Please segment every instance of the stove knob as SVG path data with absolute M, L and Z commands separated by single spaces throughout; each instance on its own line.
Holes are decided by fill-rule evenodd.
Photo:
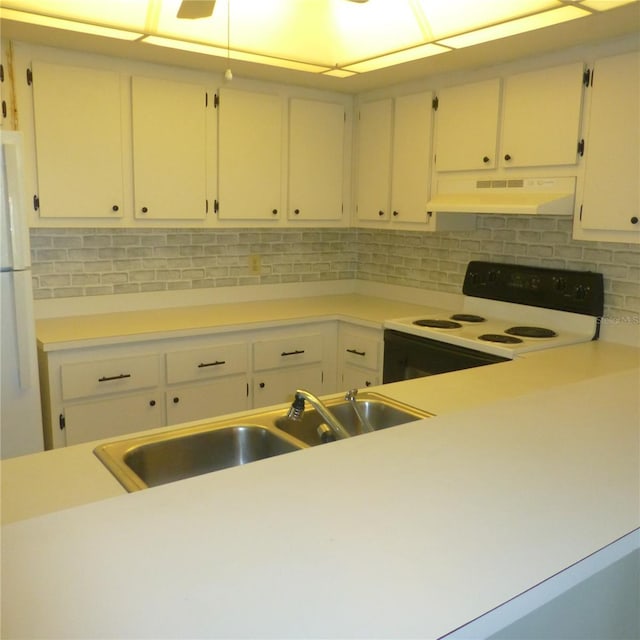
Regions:
M 562 292 L 566 291 L 567 287 L 567 283 L 564 277 L 555 277 L 554 280 L 555 289 L 560 292 Z
M 590 289 L 591 288 L 585 285 L 577 285 L 575 289 L 575 298 L 579 300 L 584 300 L 588 296 Z

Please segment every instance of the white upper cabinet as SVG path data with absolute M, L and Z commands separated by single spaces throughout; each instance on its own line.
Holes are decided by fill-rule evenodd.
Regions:
M 134 185 L 134 216 L 139 219 L 204 219 L 207 213 L 207 179 L 209 163 L 216 157 L 213 153 L 208 153 L 208 114 L 214 110 L 207 107 L 210 100 L 205 87 L 199 85 L 154 78 L 133 77 L 131 88 Z
M 438 172 L 574 165 L 578 163 L 580 122 L 582 107 L 584 67 L 582 63 L 574 63 L 547 69 L 507 76 L 503 81 L 498 78 L 466 85 L 446 88 L 439 91 L 436 121 L 436 152 L 435 167 Z
M 584 66 L 581 62 L 510 76 L 505 79 L 503 105 L 503 124 L 500 162 L 506 167 L 526 167 L 568 165 L 577 164 L 581 113 L 584 84 Z
M 438 171 L 449 171 L 491 169 L 497 167 L 497 140 L 501 82 L 499 78 L 476 83 L 446 88 L 439 90 L 436 123 L 435 166 Z
M 640 53 L 633 52 L 597 60 L 594 65 L 587 133 L 585 137 L 585 148 L 586 162 L 581 213 L 577 229 L 588 232 L 592 239 L 631 241 L 640 241 Z M 598 233 L 603 231 L 616 232 L 609 235 Z
M 276 220 L 280 217 L 282 206 L 282 150 L 283 120 L 282 98 L 277 95 L 229 88 L 225 87 L 220 90 L 218 130 L 219 155 L 218 172 L 219 220 Z
M 33 199 L 41 218 L 122 218 L 125 205 L 123 147 L 121 112 L 121 76 L 115 71 L 63 65 L 33 60 L 31 67 L 33 82 L 33 100 L 37 170 L 37 193 Z
M 395 98 L 391 191 L 391 202 L 392 220 L 396 223 L 424 223 L 426 219 L 425 206 L 428 200 L 431 168 L 431 138 L 433 114 L 432 101 L 433 97 L 430 92 L 425 92 Z
M 389 218 L 390 195 L 391 184 L 390 177 L 391 165 L 393 104 L 392 99 L 388 98 L 362 104 L 359 110 L 358 131 L 357 178 L 356 212 L 359 220 L 381 220 Z
M 289 111 L 289 179 L 288 218 L 298 220 L 339 220 L 342 216 L 343 208 L 345 109 L 341 104 L 295 98 L 290 100 Z

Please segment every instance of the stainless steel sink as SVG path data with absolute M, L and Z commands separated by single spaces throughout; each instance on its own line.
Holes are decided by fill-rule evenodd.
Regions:
M 253 424 L 218 424 L 183 429 L 154 435 L 122 440 L 97 447 L 94 451 L 98 457 L 128 491 L 147 488 L 299 450 L 307 445 L 272 426 Z
M 357 400 L 360 413 L 369 423 L 374 430 L 384 429 L 431 416 L 433 415 L 373 393 L 360 393 Z M 277 417 L 274 422 L 275 426 L 298 439 L 312 446 L 323 443 L 322 435 L 323 431 L 318 429 L 324 420 L 315 410 L 307 410 L 300 421 L 296 421 L 285 416 Z M 352 437 L 366 432 L 351 403 L 341 398 L 324 402 L 325 405 L 347 430 Z
M 210 422 L 148 435 L 124 439 L 99 445 L 94 452 L 107 468 L 128 491 L 135 491 L 295 451 L 323 443 L 318 428 L 324 420 L 315 410 L 307 410 L 299 423 L 286 417 L 287 407 L 247 415 L 244 422 L 229 420 Z M 375 430 L 382 429 L 428 417 L 428 413 L 371 392 L 362 392 L 357 399 L 359 410 Z M 351 404 L 341 396 L 323 402 L 353 436 L 363 433 L 362 425 Z

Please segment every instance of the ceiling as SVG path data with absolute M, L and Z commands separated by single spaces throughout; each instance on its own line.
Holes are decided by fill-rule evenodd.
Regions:
M 193 20 L 175 18 L 181 0 L 1 0 L 2 37 L 219 72 L 231 67 L 234 75 L 292 83 L 347 92 L 358 92 L 434 74 L 499 63 L 638 32 L 640 28 L 640 0 L 367 0 L 217 0 L 212 17 Z

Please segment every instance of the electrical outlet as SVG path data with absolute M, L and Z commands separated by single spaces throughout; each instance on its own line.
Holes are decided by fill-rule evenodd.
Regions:
M 254 254 L 249 256 L 249 270 L 251 274 L 259 275 L 261 272 L 261 259 L 260 255 Z

